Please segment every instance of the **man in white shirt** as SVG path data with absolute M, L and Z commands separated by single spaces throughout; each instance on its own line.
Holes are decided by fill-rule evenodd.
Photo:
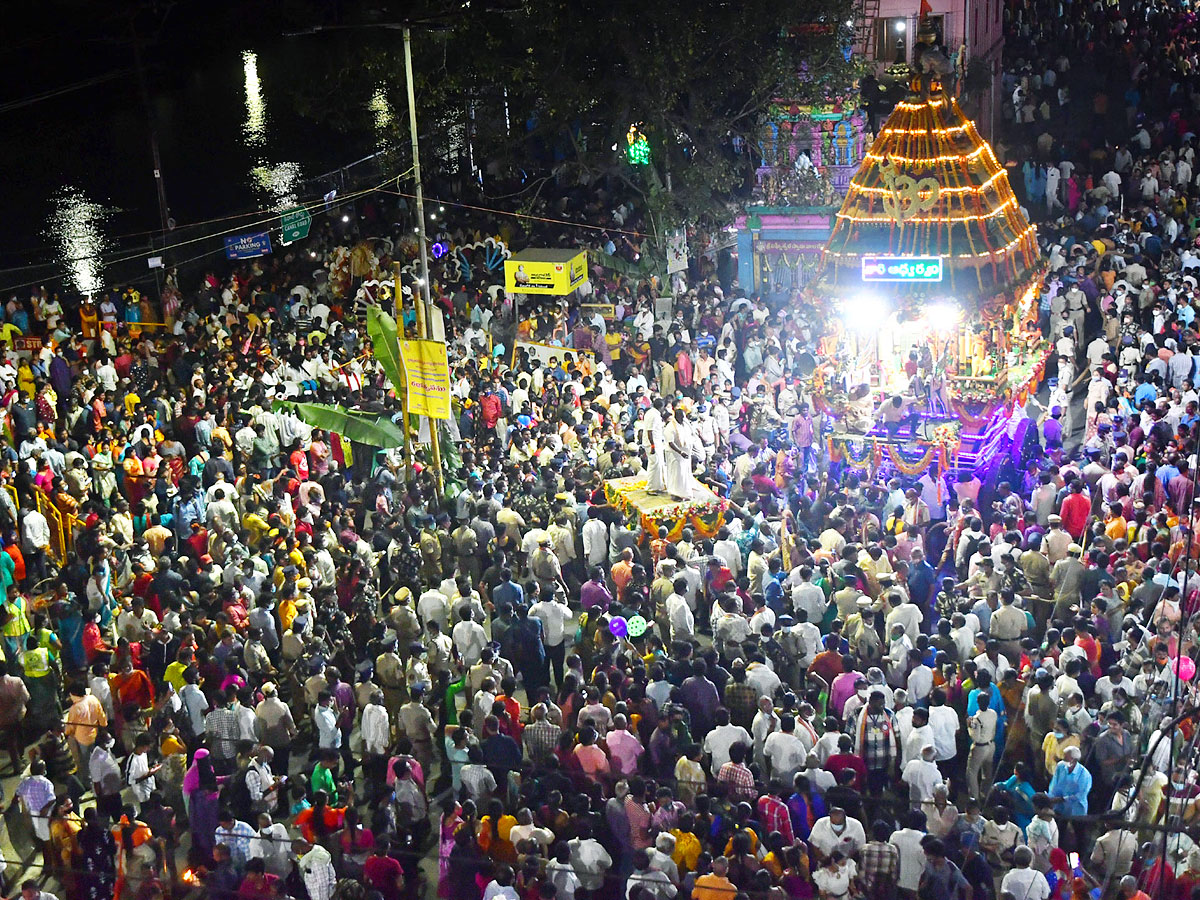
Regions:
M 422 593 L 417 602 L 417 611 L 423 624 L 427 625 L 430 621 L 437 621 L 440 627 L 444 630 L 448 628 L 449 602 L 445 594 L 438 590 L 431 588 Z
M 624 894 L 627 900 L 632 900 L 639 893 L 644 892 L 652 900 L 671 900 L 678 894 L 678 888 L 672 883 L 664 872 L 651 868 L 650 851 L 643 849 L 634 853 L 634 871 L 627 880 Z
M 892 608 L 886 617 L 886 626 L 889 634 L 893 625 L 898 624 L 903 626 L 905 635 L 910 641 L 915 643 L 921 632 L 920 627 L 924 617 L 920 608 L 913 602 L 898 592 L 889 592 L 888 601 Z
M 571 839 L 568 843 L 571 864 L 583 888 L 591 893 L 603 888 L 605 875 L 612 865 L 612 859 L 602 845 L 591 836 L 591 823 L 585 820 L 579 823 L 576 828 L 579 833 L 578 837 Z
M 373 692 L 368 703 L 363 709 L 360 726 L 364 756 L 381 757 L 386 755 L 390 741 L 390 718 L 384 703 L 384 694 L 380 691 Z
M 946 704 L 946 695 L 943 689 L 937 688 L 931 694 L 930 706 L 928 712 L 930 726 L 933 732 L 935 751 L 935 757 L 938 762 L 945 762 L 956 757 L 956 736 L 961 727 L 958 713 L 951 707 Z
M 925 867 L 926 861 L 921 841 L 928 836 L 923 829 L 923 816 L 914 819 L 914 813 L 910 812 L 901 816 L 901 823 L 904 827 L 893 833 L 889 840 L 892 845 L 897 847 L 900 852 L 900 862 L 897 886 L 909 896 L 915 896 L 919 886 L 919 881 Z M 922 827 L 913 828 L 918 822 L 922 822 Z
M 478 662 L 482 651 L 487 643 L 486 633 L 481 625 L 472 619 L 473 611 L 469 606 L 464 606 L 459 612 L 460 620 L 454 627 L 452 634 L 454 645 L 457 650 L 463 666 L 468 669 Z
M 780 728 L 780 718 L 774 709 L 773 701 L 767 697 L 760 697 L 758 701 L 758 710 L 751 724 L 751 731 L 753 738 L 754 757 L 761 771 L 765 766 L 764 750 L 766 741 L 769 736 Z
M 829 606 L 821 587 L 811 582 L 815 571 L 809 566 L 802 566 L 792 574 L 792 579 L 798 579 L 798 583 L 794 583 L 791 593 L 792 606 L 795 612 L 805 611 L 809 622 L 819 622 Z
M 781 717 L 780 729 L 768 736 L 764 744 L 764 756 L 769 764 L 769 777 L 787 784 L 791 782 L 796 772 L 804 766 L 810 748 L 795 734 L 795 720 L 792 715 L 786 714 Z
M 694 616 L 685 599 L 687 584 L 686 579 L 679 577 L 674 580 L 672 594 L 668 596 L 665 606 L 670 627 L 671 641 L 690 641 L 694 636 Z
M 1033 852 L 1028 847 L 1022 846 L 1017 848 L 1014 854 L 1014 868 L 1005 875 L 1001 884 L 1001 894 L 1010 894 L 1020 900 L 1048 900 L 1050 893 L 1048 882 L 1041 872 L 1032 868 Z
M 601 517 L 601 509 L 593 506 L 588 508 L 588 519 L 581 529 L 585 559 L 589 568 L 607 563 L 609 538 L 608 527 Z
M 761 657 L 760 651 L 756 651 L 746 669 L 747 683 L 758 691 L 759 695 L 765 697 L 774 697 L 776 691 L 782 683 L 780 676 L 772 670 L 766 662 L 765 657 Z
M 143 733 L 136 740 L 134 750 L 126 762 L 126 780 L 139 807 L 147 801 L 156 788 L 155 776 L 162 765 L 151 766 L 148 755 L 152 742 L 149 734 Z
M 910 761 L 919 758 L 923 749 L 927 745 L 932 746 L 936 749 L 933 729 L 929 724 L 929 710 L 925 708 L 915 708 L 909 707 L 910 723 L 905 733 L 897 726 L 901 739 L 901 770 Z M 900 710 L 896 712 L 898 719 Z
M 713 546 L 713 554 L 721 559 L 724 564 L 728 567 L 735 578 L 739 575 L 742 567 L 741 551 L 736 542 L 731 539 L 729 530 L 725 525 L 719 529 L 718 537 Z
M 541 599 L 530 607 L 528 615 L 541 621 L 543 626 L 543 640 L 547 660 L 554 675 L 556 684 L 561 685 L 565 655 L 566 626 L 572 616 L 572 612 L 566 603 L 558 599 L 557 591 L 544 591 L 540 593 Z
M 1133 681 L 1129 679 L 1121 665 L 1113 665 L 1108 670 L 1107 674 L 1096 681 L 1094 689 L 1102 704 L 1112 700 L 1114 690 L 1118 687 L 1124 688 L 1128 696 L 1134 696 L 1136 692 Z
M 906 683 L 908 698 L 913 704 L 925 701 L 931 694 L 933 687 L 933 670 L 922 661 L 921 650 L 914 649 L 909 652 L 909 660 L 910 668 Z
M 257 811 L 272 809 L 277 803 L 279 783 L 271 768 L 275 753 L 270 746 L 260 745 L 256 749 L 246 770 L 246 783 L 253 809 Z
M 718 708 L 715 714 L 716 727 L 712 729 L 705 738 L 702 746 L 703 752 L 711 758 L 710 772 L 715 776 L 724 764 L 730 762 L 729 749 L 735 744 L 743 744 L 748 748 L 754 745 L 749 733 L 743 727 L 731 724 L 728 709 Z
M 259 827 L 255 837 L 250 840 L 249 855 L 250 859 L 263 859 L 266 872 L 282 878 L 291 873 L 291 839 L 286 826 L 282 823 L 274 823 L 271 816 L 263 812 L 258 818 Z
M 818 859 L 823 861 L 829 857 L 833 850 L 839 850 L 846 856 L 855 856 L 866 843 L 865 831 L 859 820 L 848 816 L 843 808 L 835 806 L 829 809 L 829 814 L 817 820 L 812 827 L 809 842 Z
M 914 809 L 919 808 L 922 802 L 933 795 L 933 788 L 943 780 L 934 760 L 935 750 L 934 745 L 926 743 L 921 749 L 918 757 L 909 760 L 902 770 L 901 780 L 909 785 L 910 802 Z

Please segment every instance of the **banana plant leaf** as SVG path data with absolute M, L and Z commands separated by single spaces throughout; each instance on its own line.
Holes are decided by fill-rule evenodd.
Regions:
M 373 346 L 373 352 L 394 390 L 398 393 L 404 390 L 404 380 L 399 348 L 397 322 L 388 314 L 375 306 L 367 306 L 367 330 Z
M 273 405 L 274 410 L 290 410 L 308 425 L 341 435 L 345 438 L 366 445 L 384 449 L 398 448 L 404 445 L 403 429 L 387 417 L 368 413 L 360 413 L 338 405 L 295 402 L 276 400 Z

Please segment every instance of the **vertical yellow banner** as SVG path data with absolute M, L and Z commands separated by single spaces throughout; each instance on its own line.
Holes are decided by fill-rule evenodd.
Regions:
M 408 410 L 410 414 L 421 415 L 437 419 L 450 419 L 450 377 L 446 347 L 443 343 L 426 340 L 401 340 L 400 344 L 401 358 L 405 375 Z

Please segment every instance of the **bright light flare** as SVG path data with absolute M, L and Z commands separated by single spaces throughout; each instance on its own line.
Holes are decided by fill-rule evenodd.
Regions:
M 949 333 L 957 330 L 961 320 L 961 310 L 956 306 L 949 304 L 937 304 L 929 307 L 925 310 L 924 317 L 932 330 L 941 333 Z
M 852 329 L 863 333 L 879 329 L 888 312 L 886 304 L 878 295 L 863 293 L 845 302 L 842 307 L 841 314 L 847 325 Z

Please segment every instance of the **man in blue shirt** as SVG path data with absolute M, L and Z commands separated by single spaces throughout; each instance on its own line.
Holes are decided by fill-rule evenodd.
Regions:
M 915 604 L 924 612 L 926 621 L 930 622 L 929 607 L 929 602 L 936 579 L 936 571 L 926 560 L 922 548 L 914 548 L 911 553 L 911 559 L 907 582 L 910 596 Z
M 508 603 L 513 610 L 524 602 L 524 592 L 522 587 L 512 579 L 512 571 L 508 567 L 501 570 L 501 583 L 492 590 L 491 600 L 498 607 L 502 604 Z
M 786 576 L 782 571 L 782 562 L 779 557 L 772 557 L 768 562 L 769 574 L 764 584 L 764 596 L 767 605 L 778 617 L 787 612 L 784 600 L 783 580 Z
M 1078 746 L 1064 748 L 1064 759 L 1057 764 L 1048 789 L 1049 797 L 1054 798 L 1060 814 L 1064 816 L 1082 816 L 1088 813 L 1088 798 L 1092 785 L 1092 774 L 1080 762 L 1081 753 Z

